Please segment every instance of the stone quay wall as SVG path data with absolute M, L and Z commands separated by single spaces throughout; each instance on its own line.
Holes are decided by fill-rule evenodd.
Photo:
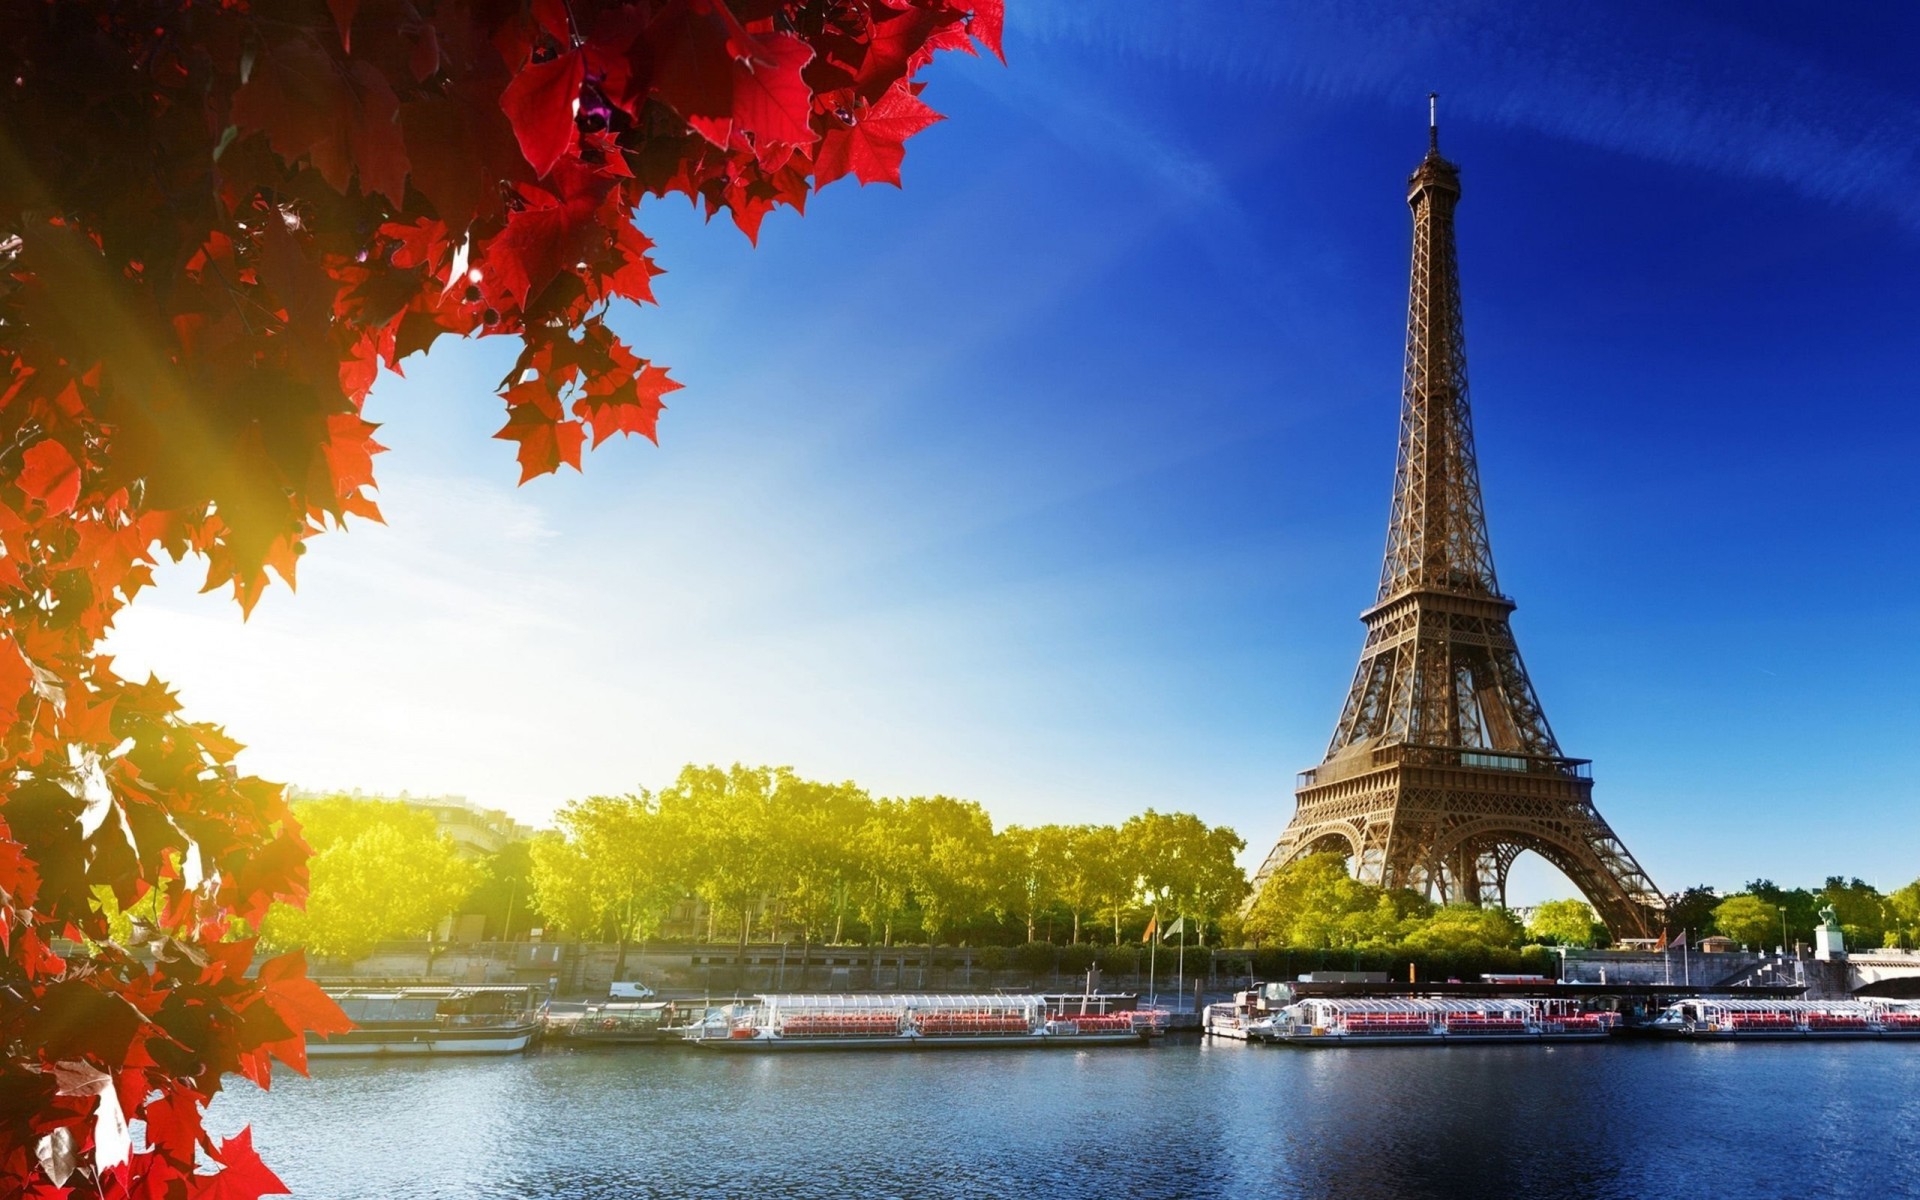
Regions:
M 1064 971 L 985 970 L 978 963 L 976 948 L 914 945 L 893 947 L 749 944 L 743 955 L 738 944 L 629 944 L 622 967 L 618 946 L 610 943 L 497 943 L 439 944 L 391 941 L 358 960 L 315 959 L 310 972 L 329 986 L 376 980 L 460 984 L 531 984 L 549 988 L 561 998 L 604 997 L 615 979 L 639 981 L 665 995 L 724 995 L 778 992 L 919 991 L 992 991 L 997 988 L 1075 990 L 1084 985 L 1084 974 Z M 1098 982 L 1108 990 L 1153 991 L 1171 1003 L 1177 982 L 1189 995 L 1197 983 L 1214 988 L 1210 970 L 1195 958 L 1181 974 L 1175 953 L 1163 951 L 1151 976 L 1143 954 L 1138 973 L 1103 974 Z

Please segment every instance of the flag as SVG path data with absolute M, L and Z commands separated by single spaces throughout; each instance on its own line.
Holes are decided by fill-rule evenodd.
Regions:
M 1150 917 L 1149 923 L 1145 930 L 1141 939 L 1142 943 L 1147 943 L 1153 940 L 1157 927 L 1157 917 Z
M 1186 927 L 1184 917 L 1180 917 L 1160 934 L 1162 940 L 1166 940 L 1184 932 Z
M 1666 947 L 1666 951 L 1670 952 L 1675 949 L 1685 949 L 1687 946 L 1687 935 L 1684 930 L 1680 935 L 1674 938 Z

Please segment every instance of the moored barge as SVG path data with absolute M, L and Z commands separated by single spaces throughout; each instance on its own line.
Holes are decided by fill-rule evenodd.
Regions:
M 677 1006 L 671 1002 L 604 1001 L 598 1002 L 554 1002 L 544 1005 L 540 1013 L 543 1040 L 566 1044 L 654 1044 L 676 1040 L 680 1033 L 675 1021 Z
M 1256 983 L 1247 989 L 1236 992 L 1231 1000 L 1207 1005 L 1203 1010 L 1201 1028 L 1207 1036 L 1254 1042 L 1270 1042 L 1276 1040 L 1276 1015 L 1295 997 L 1288 985 L 1281 983 Z
M 1401 1045 L 1452 1045 L 1605 1041 L 1618 1024 L 1614 1014 L 1583 1012 L 1570 1003 L 1542 999 L 1310 998 L 1285 1006 L 1273 1017 L 1271 1042 L 1304 1047 L 1347 1047 Z
M 833 1050 L 975 1049 L 1139 1045 L 1165 1031 L 1165 1014 L 1157 1010 L 1106 1011 L 1106 1005 L 1088 1004 L 1085 1012 L 1056 1012 L 1041 995 L 767 995 L 753 1003 L 710 1010 L 704 1020 L 688 1028 L 687 1040 L 700 1048 L 734 1052 Z
M 1754 1000 L 1718 997 L 1689 997 L 1666 1007 L 1647 1027 L 1654 1033 L 1677 1038 L 1709 1041 L 1907 1039 L 1920 1041 L 1920 1005 L 1888 1000 Z
M 329 994 L 355 1024 L 355 1029 L 328 1035 L 309 1033 L 306 1038 L 307 1057 L 497 1055 L 520 1053 L 528 1048 L 540 1028 L 533 1007 L 534 989 L 524 986 L 407 986 L 403 987 L 327 989 Z

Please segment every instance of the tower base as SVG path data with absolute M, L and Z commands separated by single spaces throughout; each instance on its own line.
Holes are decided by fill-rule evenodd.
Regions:
M 1587 761 L 1417 745 L 1355 746 L 1301 776 L 1295 815 L 1254 878 L 1255 896 L 1270 874 L 1306 855 L 1329 850 L 1347 854 L 1360 881 L 1392 889 L 1408 888 L 1440 903 L 1505 903 L 1508 871 L 1519 854 L 1532 850 L 1561 871 L 1580 890 L 1614 937 L 1658 937 L 1665 901 L 1592 804 Z

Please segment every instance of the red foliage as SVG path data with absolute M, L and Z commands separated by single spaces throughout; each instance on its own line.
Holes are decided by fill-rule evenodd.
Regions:
M 912 78 L 939 50 L 999 49 L 1002 0 L 17 0 L 0 11 L 0 680 L 0 1175 L 36 1195 L 255 1196 L 283 1191 L 243 1133 L 218 1144 L 202 1129 L 202 1109 L 231 1073 L 268 1085 L 273 1058 L 302 1069 L 305 1032 L 338 1029 L 344 1019 L 289 955 L 251 971 L 254 944 L 231 937 L 275 901 L 304 899 L 306 849 L 279 787 L 235 771 L 236 744 L 211 725 L 184 722 L 164 685 L 120 678 L 97 646 L 118 610 L 150 582 L 156 551 L 205 558 L 208 588 L 227 586 L 250 608 L 273 571 L 291 585 L 305 539 L 352 516 L 378 519 L 371 458 L 381 450 L 360 408 L 377 373 L 445 335 L 518 337 L 523 350 L 500 392 L 525 479 L 570 464 L 615 433 L 654 437 L 663 395 L 679 386 L 615 336 L 604 322 L 611 300 L 650 301 L 651 245 L 633 223 L 642 198 L 680 192 L 754 236 L 766 213 L 844 175 L 897 184 L 903 140 L 936 120 Z M 161 920 L 114 944 L 95 889 L 128 906 L 158 890 Z M 129 1149 L 129 1122 L 145 1121 L 145 1149 Z

